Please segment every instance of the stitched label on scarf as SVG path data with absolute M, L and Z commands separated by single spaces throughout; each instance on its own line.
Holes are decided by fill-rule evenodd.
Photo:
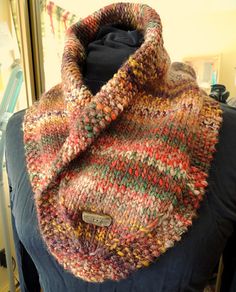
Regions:
M 110 216 L 101 214 L 97 214 L 89 212 L 83 211 L 82 213 L 82 217 L 83 221 L 87 223 L 96 225 L 102 227 L 111 225 L 112 219 Z

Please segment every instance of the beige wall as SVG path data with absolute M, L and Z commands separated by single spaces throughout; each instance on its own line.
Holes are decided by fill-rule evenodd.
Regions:
M 7 0 L 0 0 L 0 21 L 3 21 L 8 23 L 9 25 L 10 23 L 10 13 L 8 3 L 10 2 Z
M 227 89 L 231 92 L 230 96 L 236 97 L 236 49 L 235 51 L 236 45 L 236 41 L 230 45 L 226 48 L 224 50 L 222 53 L 221 61 L 220 80 L 221 83 L 227 85 Z
M 231 96 L 236 96 L 235 74 L 236 60 L 236 34 L 234 28 L 236 25 L 236 9 L 232 11 L 216 11 L 200 12 L 195 15 L 182 12 L 182 18 L 176 23 L 166 21 L 166 27 L 163 23 L 164 31 L 164 38 L 167 49 L 173 61 L 174 60 L 180 60 L 184 57 L 189 56 L 220 54 L 221 56 L 220 72 L 219 77 L 219 82 L 225 84 L 227 88 L 231 93 Z

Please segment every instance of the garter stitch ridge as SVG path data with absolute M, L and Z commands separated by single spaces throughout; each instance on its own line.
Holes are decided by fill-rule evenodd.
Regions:
M 208 170 L 214 153 L 221 121 L 221 111 L 217 102 L 210 98 L 197 86 L 195 73 L 192 68 L 182 63 L 172 63 L 163 45 L 161 20 L 155 10 L 146 5 L 125 3 L 120 3 L 107 6 L 71 26 L 67 32 L 61 70 L 62 74 L 62 81 L 46 93 L 26 111 L 23 123 L 25 151 L 28 171 L 33 191 L 41 235 L 49 251 L 64 268 L 82 279 L 93 282 L 102 282 L 107 279 L 116 280 L 123 279 L 136 270 L 149 265 L 178 241 L 192 223 L 206 190 Z M 121 66 L 114 76 L 94 96 L 84 84 L 81 68 L 86 57 L 86 46 L 94 39 L 101 25 L 118 23 L 131 29 L 136 29 L 144 35 L 144 42 Z M 82 221 L 83 211 L 99 214 L 105 214 L 111 217 L 112 223 L 108 226 L 99 226 Z

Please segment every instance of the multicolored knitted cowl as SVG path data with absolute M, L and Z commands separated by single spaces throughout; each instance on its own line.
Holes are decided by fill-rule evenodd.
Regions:
M 221 120 L 221 111 L 217 102 L 207 96 L 197 85 L 194 71 L 188 66 L 181 63 L 171 63 L 163 45 L 161 21 L 157 13 L 147 5 L 120 3 L 107 6 L 70 27 L 67 34 L 62 64 L 62 82 L 44 94 L 39 101 L 27 110 L 24 120 L 24 139 L 28 171 L 34 194 L 40 231 L 49 251 L 66 270 L 87 281 L 102 282 L 107 279 L 118 280 L 125 278 L 133 271 L 149 265 L 168 249 L 174 245 L 188 229 L 203 198 L 207 184 L 207 174 L 214 152 Z M 126 27 L 140 31 L 144 37 L 143 43 L 129 58 L 94 97 L 84 84 L 81 68 L 86 57 L 86 46 L 95 38 L 100 26 L 113 23 L 120 24 Z

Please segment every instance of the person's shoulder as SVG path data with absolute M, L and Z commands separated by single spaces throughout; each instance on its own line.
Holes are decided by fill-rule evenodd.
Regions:
M 22 138 L 22 133 L 23 129 L 22 128 L 24 116 L 26 110 L 24 109 L 13 114 L 10 118 L 7 125 L 6 132 L 6 147 L 8 147 L 10 148 L 14 146 L 11 144 L 17 144 L 18 146 L 18 140 L 19 142 Z
M 220 158 L 222 160 L 226 163 L 226 159 L 227 161 L 228 166 L 233 165 L 236 167 L 236 108 L 234 108 L 224 104 L 221 104 L 221 109 L 223 110 L 221 127 L 219 133 L 219 141 L 217 145 L 216 146 L 217 151 Z
M 236 144 L 236 108 L 230 106 L 225 104 L 221 104 L 221 107 L 223 111 L 223 115 L 222 117 L 223 119 L 221 131 L 223 136 L 226 136 L 232 138 L 229 140 L 234 140 Z
M 226 104 L 221 104 L 221 107 L 223 111 L 223 122 L 225 122 L 229 123 L 233 126 L 234 124 L 236 127 L 236 108 L 234 107 L 232 107 Z
M 21 127 L 26 109 L 24 109 L 22 110 L 17 112 L 12 115 L 9 120 L 7 126 L 6 133 L 8 136 L 8 132 L 9 133 L 16 130 L 17 128 L 18 130 L 20 126 Z
M 23 110 L 16 112 L 11 116 L 8 122 L 9 125 L 13 124 L 18 123 L 18 122 L 23 120 L 26 110 L 27 109 L 23 109 Z

